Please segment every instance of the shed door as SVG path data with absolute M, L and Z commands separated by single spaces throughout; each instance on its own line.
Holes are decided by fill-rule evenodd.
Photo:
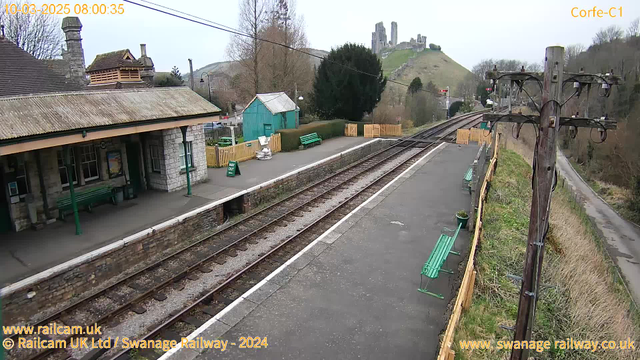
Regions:
M 263 130 L 264 136 L 270 137 L 273 133 L 272 125 L 270 124 L 264 124 L 264 132 Z

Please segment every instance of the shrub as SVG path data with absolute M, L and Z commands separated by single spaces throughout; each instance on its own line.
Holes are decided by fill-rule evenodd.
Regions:
M 297 149 L 301 145 L 299 137 L 315 132 L 324 140 L 335 137 L 344 135 L 345 120 L 330 120 L 328 121 L 316 121 L 309 124 L 300 125 L 298 129 L 286 129 L 276 131 L 281 134 L 282 151 L 292 151 Z
M 401 125 L 402 129 L 409 129 L 414 127 L 414 124 L 412 120 L 406 119 L 401 121 Z

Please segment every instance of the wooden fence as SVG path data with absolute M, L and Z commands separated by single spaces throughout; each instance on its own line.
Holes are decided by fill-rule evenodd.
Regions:
M 209 167 L 226 167 L 231 160 L 238 161 L 245 161 L 254 158 L 256 155 L 256 151 L 260 151 L 261 147 L 258 140 L 255 140 L 231 146 L 226 147 L 206 146 L 207 165 Z M 270 138 L 269 145 L 268 145 L 272 153 L 276 153 L 281 151 L 281 134 L 273 134 Z
M 388 124 L 369 124 L 364 126 L 364 137 L 367 138 L 377 137 L 384 136 L 402 136 L 402 130 L 400 124 L 396 125 Z
M 491 144 L 492 140 L 490 131 L 477 128 L 473 128 L 469 129 L 458 129 L 456 136 L 456 144 L 467 144 L 471 141 L 472 142 L 476 142 L 480 145 L 484 143 Z
M 357 124 L 345 124 L 345 136 L 352 137 L 357 137 Z
M 459 289 L 450 319 L 441 343 L 438 360 L 453 360 L 455 357 L 455 353 L 451 348 L 456 327 L 460 318 L 462 311 L 468 309 L 471 305 L 476 273 L 474 266 L 475 253 L 479 242 L 481 238 L 482 228 L 482 219 L 484 207 L 484 203 L 486 199 L 488 183 L 493 177 L 498 154 L 499 136 L 494 147 L 494 152 L 482 185 L 479 195 L 477 214 L 473 239 L 463 279 Z

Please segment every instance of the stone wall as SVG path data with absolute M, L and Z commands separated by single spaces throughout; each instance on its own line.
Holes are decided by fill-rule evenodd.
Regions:
M 282 195 L 299 189 L 331 174 L 369 155 L 374 152 L 392 145 L 393 141 L 384 141 L 382 140 L 373 142 L 318 165 L 314 167 L 301 171 L 291 176 L 276 181 L 244 195 L 244 212 L 248 212 L 252 209 L 272 200 Z
M 183 147 L 181 130 L 177 128 L 162 131 L 164 155 L 166 174 L 163 174 L 166 179 L 166 187 L 161 190 L 174 191 L 187 187 L 185 170 L 181 169 L 182 165 L 180 158 L 181 148 Z M 205 138 L 203 125 L 190 126 L 187 132 L 187 141 L 192 142 L 193 167 L 190 168 L 190 180 L 192 185 L 206 180 L 208 176 L 206 158 Z
M 116 246 L 98 256 L 84 255 L 85 260 L 66 270 L 46 277 L 32 285 L 28 286 L 2 297 L 2 311 L 5 324 L 14 324 L 19 321 L 24 320 L 46 309 L 50 309 L 53 304 L 65 306 L 135 272 L 141 267 L 159 259 L 163 254 L 173 252 L 213 232 L 217 226 L 223 223 L 223 206 L 220 204 L 210 209 L 160 230 L 151 232 L 147 235 L 130 242 L 121 241 L 120 246 Z M 35 292 L 35 296 L 30 298 L 26 295 L 31 292 Z

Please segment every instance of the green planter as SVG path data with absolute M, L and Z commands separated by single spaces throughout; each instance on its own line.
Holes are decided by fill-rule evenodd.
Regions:
M 468 215 L 465 217 L 460 217 L 460 216 L 456 214 L 456 218 L 459 226 L 461 223 L 462 227 L 462 228 L 466 228 L 469 217 Z

